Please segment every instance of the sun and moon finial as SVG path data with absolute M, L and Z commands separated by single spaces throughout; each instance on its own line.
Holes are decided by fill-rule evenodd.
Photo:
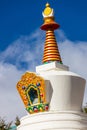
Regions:
M 44 18 L 47 17 L 53 16 L 54 14 L 53 9 L 51 8 L 49 3 L 47 1 L 46 6 L 46 8 L 44 10 L 42 14 Z

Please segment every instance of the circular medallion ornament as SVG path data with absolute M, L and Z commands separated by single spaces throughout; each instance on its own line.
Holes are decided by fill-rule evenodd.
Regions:
M 46 4 L 46 8 L 45 8 L 43 13 L 45 13 L 43 14 L 47 16 L 51 14 L 52 10 L 50 7 L 49 3 Z

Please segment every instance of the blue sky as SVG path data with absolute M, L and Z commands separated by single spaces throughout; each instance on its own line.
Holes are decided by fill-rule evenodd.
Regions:
M 0 50 L 4 49 L 16 39 L 20 37 L 22 35 L 28 35 L 34 30 L 37 28 L 39 28 L 42 23 L 42 16 L 41 13 L 43 8 L 44 10 L 44 6 L 47 1 L 45 0 L 33 0 L 35 1 L 27 0 L 4 0 L 0 0 Z M 87 40 L 87 9 L 86 4 L 87 6 L 87 1 L 85 0 L 72 0 L 74 1 L 66 0 L 48 0 L 53 8 L 55 8 L 56 21 L 61 25 L 61 29 L 65 32 L 68 38 L 74 41 L 82 40 L 85 41 Z
M 5 117 L 9 120 L 14 120 L 17 115 L 20 117 L 24 116 L 26 113 L 24 106 L 18 94 L 15 86 L 18 81 L 23 73 L 28 70 L 31 71 L 35 71 L 36 66 L 41 64 L 42 55 L 45 38 L 45 32 L 44 32 L 39 29 L 40 27 L 43 23 L 42 12 L 45 7 L 45 5 L 47 1 L 45 0 L 32 0 L 34 1 L 26 0 L 0 0 L 0 116 Z M 60 29 L 56 31 L 56 37 L 61 55 L 64 64 L 69 66 L 70 67 L 70 71 L 72 71 L 79 74 L 86 79 L 87 79 L 87 6 L 87 0 L 72 0 L 74 1 L 66 0 L 60 0 L 62 1 L 56 0 L 48 0 L 48 1 L 53 9 L 54 7 L 55 15 L 55 20 L 59 23 L 61 27 Z M 84 105 L 87 101 L 87 86 L 85 90 Z

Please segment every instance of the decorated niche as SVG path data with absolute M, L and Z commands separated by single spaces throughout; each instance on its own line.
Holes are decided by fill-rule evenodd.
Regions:
M 31 114 L 35 113 L 40 112 L 48 111 L 49 105 L 46 101 L 46 97 L 45 86 L 45 80 L 41 77 L 35 74 L 36 73 L 26 72 L 21 78 L 21 79 L 17 84 L 17 89 L 23 101 L 27 111 Z

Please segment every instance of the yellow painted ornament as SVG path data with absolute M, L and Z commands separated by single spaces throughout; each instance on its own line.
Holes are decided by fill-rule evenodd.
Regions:
M 21 79 L 17 84 L 17 89 L 25 105 L 27 111 L 31 114 L 44 111 L 48 111 L 44 108 L 46 107 L 49 107 L 49 105 L 46 101 L 45 85 L 45 80 L 41 77 L 37 75 L 34 73 L 30 72 L 26 72 L 26 73 L 22 75 Z
M 52 10 L 50 7 L 50 4 L 48 2 L 46 5 L 46 8 L 45 8 L 43 13 L 45 13 L 43 14 L 47 16 L 51 14 Z

